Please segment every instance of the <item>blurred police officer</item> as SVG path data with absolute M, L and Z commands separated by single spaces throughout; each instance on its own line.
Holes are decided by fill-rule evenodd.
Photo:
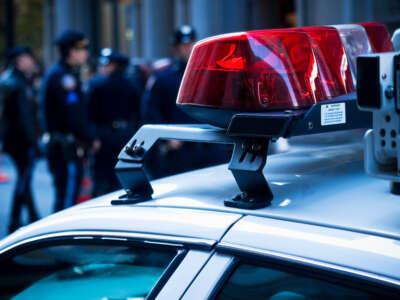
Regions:
M 3 150 L 11 155 L 16 165 L 18 177 L 14 193 L 9 232 L 16 230 L 21 224 L 20 217 L 23 206 L 27 207 L 29 215 L 29 221 L 32 222 L 38 220 L 38 214 L 35 208 L 30 185 L 31 181 L 34 162 L 36 156 L 38 152 L 37 141 L 37 129 L 35 117 L 35 107 L 34 92 L 29 80 L 36 69 L 36 63 L 30 48 L 23 46 L 11 48 L 7 53 L 8 69 L 0 76 L 0 96 L 3 108 L 2 115 L 2 124 L 5 126 L 4 131 Z
M 175 58 L 169 67 L 164 70 L 157 72 L 148 80 L 146 90 L 142 102 L 142 108 L 141 112 L 143 121 L 147 123 L 170 124 L 192 124 L 198 122 L 190 117 L 177 107 L 176 103 L 176 99 L 182 78 L 196 38 L 196 33 L 193 27 L 187 25 L 183 25 L 176 30 L 172 36 L 172 41 Z M 170 175 L 227 161 L 229 155 L 226 151 L 226 147 L 193 143 L 184 143 L 180 141 L 167 141 L 159 144 L 148 157 L 150 158 L 147 163 L 147 170 L 152 178 L 157 178 Z
M 120 185 L 115 175 L 114 168 L 117 162 L 118 155 L 122 148 L 129 140 L 133 135 L 139 124 L 140 104 L 140 98 L 131 80 L 126 77 L 124 72 L 129 62 L 128 58 L 117 51 L 106 48 L 101 51 L 99 59 L 99 70 L 102 75 L 94 78 L 89 82 L 88 100 L 90 121 L 94 125 L 95 131 L 101 142 L 101 149 L 95 154 L 94 169 L 94 184 L 93 195 L 98 196 L 119 189 Z
M 176 57 L 168 68 L 162 71 L 156 73 L 148 80 L 146 93 L 143 100 L 142 113 L 145 122 L 150 123 L 161 123 L 165 124 L 172 123 L 197 123 L 176 106 L 176 99 L 180 84 L 196 38 L 196 33 L 193 27 L 187 25 L 183 25 L 176 30 L 172 36 L 173 49 Z
M 175 57 L 171 64 L 166 68 L 153 74 L 148 80 L 142 101 L 141 116 L 145 123 L 160 124 L 172 124 L 195 123 L 197 122 L 191 118 L 176 106 L 176 99 L 180 84 L 193 46 L 196 38 L 196 33 L 193 27 L 187 25 L 183 25 L 174 32 L 171 38 Z M 191 161 L 188 155 L 193 151 L 190 146 L 179 141 L 168 141 L 166 142 L 160 142 L 152 151 L 146 164 L 149 175 L 153 178 L 157 178 L 166 176 L 192 169 L 193 158 Z
M 92 148 L 95 152 L 100 146 L 99 140 L 95 140 L 89 126 L 86 103 L 83 97 L 79 72 L 81 67 L 86 63 L 88 56 L 88 41 L 82 33 L 72 30 L 67 30 L 56 39 L 55 44 L 59 47 L 60 61 L 49 71 L 44 80 L 42 94 L 42 100 L 45 122 L 45 128 L 50 135 L 50 140 L 47 151 L 49 166 L 54 178 L 56 193 L 55 211 L 72 206 L 76 203 L 81 183 L 85 150 Z

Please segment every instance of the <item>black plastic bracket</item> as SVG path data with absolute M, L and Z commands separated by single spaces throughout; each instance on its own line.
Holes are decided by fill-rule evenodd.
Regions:
M 235 114 L 232 118 L 228 128 L 227 133 L 232 136 L 272 137 L 273 138 L 283 137 L 288 138 L 288 137 L 321 133 L 344 130 L 348 130 L 360 128 L 372 128 L 372 113 L 364 111 L 360 111 L 357 106 L 356 93 L 348 94 L 318 103 L 307 109 L 296 110 L 274 111 L 262 113 L 241 113 Z M 346 113 L 345 122 L 340 124 L 326 125 L 322 125 L 321 118 L 321 110 L 323 105 L 344 103 Z
M 242 193 L 225 202 L 226 206 L 231 206 L 250 209 L 258 208 L 267 206 L 272 198 L 272 193 L 262 172 L 266 162 L 266 158 L 268 149 L 269 139 L 251 139 L 239 137 L 231 137 L 227 135 L 225 130 L 207 125 L 144 125 L 139 130 L 119 154 L 119 160 L 115 168 L 116 174 L 126 194 L 111 202 L 113 205 L 122 204 L 130 204 L 150 200 L 153 190 L 144 169 L 144 162 L 146 154 L 158 140 L 180 140 L 194 142 L 206 142 L 211 143 L 234 144 L 234 149 L 231 161 L 229 167 Z
M 273 197 L 272 193 L 266 180 L 263 174 L 263 169 L 266 163 L 267 155 L 268 151 L 269 139 L 254 139 L 252 140 L 246 140 L 240 143 L 235 143 L 232 157 L 230 162 L 229 167 L 239 187 L 242 192 L 231 199 L 225 200 L 224 204 L 227 206 L 248 209 L 256 209 L 268 206 Z

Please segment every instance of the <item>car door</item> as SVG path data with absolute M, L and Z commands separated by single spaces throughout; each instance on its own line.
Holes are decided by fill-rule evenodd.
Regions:
M 396 241 L 388 238 L 318 226 L 251 216 L 246 216 L 237 222 L 218 244 L 214 254 L 185 293 L 183 299 L 349 299 L 384 299 L 397 298 L 400 293 L 400 263 L 399 256 L 400 244 Z

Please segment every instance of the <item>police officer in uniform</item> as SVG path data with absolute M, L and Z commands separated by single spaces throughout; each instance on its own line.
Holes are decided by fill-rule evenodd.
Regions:
M 177 107 L 176 100 L 181 81 L 196 38 L 196 33 L 193 27 L 188 25 L 184 25 L 176 29 L 172 37 L 173 49 L 176 57 L 168 68 L 156 73 L 148 79 L 146 90 L 143 96 L 141 113 L 144 123 L 166 124 L 188 124 L 199 123 Z M 147 163 L 147 170 L 151 178 L 157 178 L 166 176 L 227 161 L 229 156 L 224 146 L 221 152 L 220 146 L 191 143 L 176 141 L 166 141 L 158 144 L 158 147 L 154 147 Z
M 187 25 L 183 25 L 176 30 L 172 36 L 172 41 L 173 47 L 176 57 L 168 68 L 156 73 L 148 79 L 146 90 L 143 101 L 142 111 L 142 115 L 146 123 L 157 123 L 161 124 L 176 123 L 198 123 L 191 118 L 176 106 L 176 99 L 180 84 L 193 46 L 196 38 L 196 33 L 193 27 Z
M 30 186 L 35 158 L 38 154 L 37 139 L 37 124 L 35 118 L 35 102 L 33 89 L 29 79 L 36 70 L 36 63 L 30 48 L 23 46 L 11 48 L 7 53 L 8 67 L 0 78 L 0 95 L 2 106 L 2 124 L 4 127 L 3 150 L 10 154 L 16 165 L 18 177 L 14 192 L 10 224 L 8 229 L 10 233 L 14 231 L 21 226 L 21 222 L 20 217 L 23 206 L 27 206 L 30 222 L 36 221 L 39 217 L 35 207 Z
M 86 150 L 90 148 L 94 151 L 100 149 L 100 142 L 95 138 L 89 127 L 87 106 L 82 93 L 79 73 L 80 67 L 86 63 L 88 56 L 88 41 L 82 33 L 72 30 L 68 30 L 60 35 L 55 41 L 61 57 L 59 62 L 49 71 L 44 80 L 42 94 L 42 102 L 44 113 L 45 129 L 50 135 L 50 141 L 47 148 L 47 156 L 50 169 L 53 175 L 56 192 L 55 212 L 75 204 L 80 190 L 83 170 L 83 160 Z
M 100 76 L 95 77 L 89 82 L 88 99 L 90 121 L 94 127 L 95 131 L 101 142 L 101 149 L 95 154 L 94 161 L 94 183 L 93 196 L 97 196 L 114 191 L 120 188 L 120 184 L 115 175 L 114 168 L 117 162 L 118 155 L 122 148 L 134 134 L 139 124 L 140 104 L 140 98 L 131 80 L 127 78 L 124 72 L 129 62 L 128 58 L 117 51 L 106 48 L 101 51 L 99 59 L 100 69 Z

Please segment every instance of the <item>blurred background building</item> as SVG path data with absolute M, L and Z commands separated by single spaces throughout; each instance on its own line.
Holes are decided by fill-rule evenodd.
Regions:
M 377 21 L 385 23 L 391 31 L 400 26 L 400 1 L 395 0 L 227 0 L 0 0 L 0 54 L 8 46 L 15 44 L 30 44 L 47 67 L 57 59 L 52 42 L 57 34 L 68 28 L 80 29 L 89 36 L 92 50 L 96 52 L 103 47 L 112 47 L 131 57 L 140 57 L 151 60 L 171 56 L 169 38 L 175 27 L 184 24 L 191 24 L 197 29 L 199 38 L 222 33 L 245 30 L 300 26 L 334 24 L 368 21 Z

